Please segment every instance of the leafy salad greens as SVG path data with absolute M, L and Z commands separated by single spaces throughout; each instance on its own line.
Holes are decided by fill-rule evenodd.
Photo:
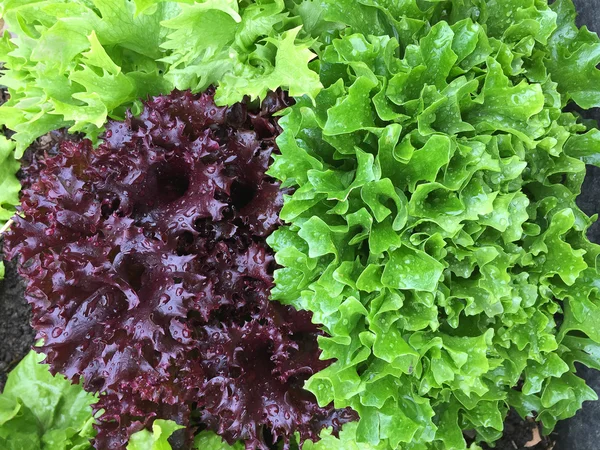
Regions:
M 600 108 L 600 41 L 595 33 L 576 26 L 572 0 L 465 0 L 320 0 L 206 1 L 106 0 L 48 1 L 10 0 L 1 3 L 0 10 L 13 35 L 5 34 L 0 53 L 6 68 L 0 82 L 8 87 L 12 99 L 0 108 L 0 121 L 17 134 L 0 142 L 0 181 L 3 185 L 0 220 L 8 220 L 18 199 L 17 160 L 32 141 L 47 131 L 67 126 L 96 140 L 108 118 L 123 119 L 128 108 L 138 115 L 144 96 L 169 93 L 173 88 L 198 92 L 216 84 L 215 100 L 221 105 L 259 98 L 280 87 L 293 95 L 296 104 L 281 112 L 278 151 L 267 173 L 279 181 L 287 194 L 279 217 L 285 224 L 267 238 L 278 262 L 271 299 L 309 312 L 326 334 L 318 338 L 323 359 L 336 361 L 311 377 L 305 385 L 322 407 L 352 408 L 361 418 L 345 425 L 338 438 L 323 430 L 320 442 L 305 441 L 303 449 L 393 450 L 476 449 L 500 438 L 508 408 L 537 419 L 549 433 L 559 420 L 573 416 L 584 402 L 598 397 L 576 374 L 575 362 L 600 370 L 600 246 L 590 243 L 585 234 L 597 217 L 588 218 L 576 205 L 588 164 L 600 164 L 600 130 L 564 107 Z M 174 422 L 155 420 L 152 427 L 134 434 L 127 448 L 170 449 L 167 437 L 178 429 Z M 25 403 L 7 387 L 3 399 L 7 413 L 0 417 L 0 440 L 25 425 Z M 195 437 L 198 448 L 230 448 L 219 436 L 204 432 Z M 70 425 L 63 441 L 88 437 L 88 419 Z M 51 422 L 39 431 L 40 440 L 67 424 Z M 476 432 L 475 442 L 464 437 L 467 430 Z
M 10 374 L 0 398 L 0 443 L 5 450 L 39 449 L 44 450 L 89 450 L 93 448 L 88 440 L 95 436 L 91 406 L 97 401 L 96 397 L 87 393 L 78 385 L 74 385 L 60 375 L 52 376 L 47 365 L 41 363 L 45 356 L 31 351 Z M 158 420 L 153 423 L 152 431 L 144 430 L 133 435 L 126 450 L 172 450 L 167 440 L 174 432 L 182 427 L 171 421 Z M 239 444 L 232 446 L 223 443 L 220 437 L 212 433 L 202 432 L 195 439 L 194 448 L 201 450 L 242 450 Z
M 264 448 L 273 440 L 291 441 L 297 431 L 301 440 L 317 440 L 322 428 L 332 427 L 335 436 L 345 423 L 357 420 L 355 411 L 318 406 L 315 396 L 303 388 L 306 380 L 333 362 L 321 360 L 317 339 L 323 332 L 311 322 L 312 314 L 269 300 L 275 260 L 265 239 L 281 224 L 278 215 L 284 200 L 279 183 L 266 174 L 279 130 L 275 114 L 290 104 L 284 92 L 270 93 L 260 107 L 241 102 L 228 107 L 216 107 L 213 88 L 199 94 L 178 91 L 146 101 L 141 116 L 107 124 L 102 144 L 94 148 L 89 140 L 64 141 L 59 154 L 23 168 L 25 177 L 37 180 L 21 192 L 21 212 L 5 237 L 6 257 L 20 259 L 19 273 L 26 283 L 25 296 L 34 313 L 31 324 L 45 344 L 41 348 L 52 373 L 62 373 L 89 392 L 101 394 L 93 411 L 104 411 L 97 418 L 95 448 L 121 450 L 133 433 L 151 427 L 155 419 L 175 419 L 186 428 L 181 439 L 190 444 L 197 428 L 216 431 L 230 444 L 243 439 L 248 447 Z
M 40 363 L 45 357 L 32 351 L 28 354 L 10 374 L 0 398 L 0 445 L 2 449 L 10 450 L 25 449 L 62 449 L 83 450 L 92 448 L 88 440 L 95 435 L 92 426 L 94 422 L 90 405 L 96 402 L 97 398 L 85 392 L 80 386 L 73 384 L 60 375 L 52 376 L 46 365 Z
M 216 94 L 223 104 L 233 104 L 247 95 L 264 98 L 267 91 L 283 87 L 293 95 L 315 94 L 321 86 L 317 75 L 305 66 L 314 57 L 307 44 L 297 40 L 300 23 L 284 11 L 284 0 L 269 2 L 240 2 L 233 0 L 188 1 L 106 0 L 8 0 L 0 4 L 0 13 L 13 35 L 5 34 L 0 47 L 0 58 L 6 69 L 1 83 L 9 88 L 10 100 L 0 108 L 0 121 L 16 133 L 12 138 L 17 144 L 16 157 L 20 158 L 23 152 L 33 140 L 51 130 L 67 126 L 71 132 L 84 132 L 88 137 L 96 138 L 108 117 L 122 119 L 126 110 L 137 102 L 134 111 L 139 110 L 139 100 L 151 95 L 167 94 L 174 88 L 200 91 L 215 83 L 221 85 Z
M 95 141 L 108 118 L 122 119 L 127 108 L 139 113 L 142 99 L 150 95 L 167 94 L 175 88 L 201 91 L 218 82 L 217 99 L 223 104 L 234 104 L 246 95 L 263 98 L 268 90 L 284 87 L 293 95 L 315 95 L 321 87 L 317 74 L 308 69 L 307 64 L 314 56 L 307 43 L 298 39 L 301 21 L 286 11 L 283 0 L 264 2 L 239 2 L 235 0 L 212 0 L 208 2 L 139 0 L 7 0 L 0 3 L 0 14 L 10 32 L 0 38 L 0 59 L 4 67 L 0 83 L 8 88 L 10 99 L 0 107 L 0 123 L 14 132 L 10 142 L 0 137 L 0 228 L 14 213 L 14 207 L 18 202 L 19 185 L 16 175 L 19 160 L 27 147 L 37 138 L 52 130 L 68 127 L 70 132 L 82 132 Z M 0 280 L 5 267 L 0 263 Z
M 473 429 L 481 440 L 492 443 L 501 436 L 508 406 L 515 408 L 524 416 L 534 414 L 549 432 L 559 420 L 574 415 L 583 402 L 597 397 L 575 374 L 575 360 L 598 367 L 598 274 L 596 262 L 600 247 L 587 241 L 585 234 L 591 222 L 574 203 L 585 174 L 585 164 L 578 158 L 599 152 L 598 132 L 580 124 L 572 113 L 561 113 L 562 99 L 543 60 L 531 61 L 537 43 L 548 42 L 553 26 L 534 30 L 524 21 L 510 23 L 509 29 L 485 29 L 470 18 L 439 22 L 423 32 L 419 42 L 401 49 L 394 38 L 352 33 L 336 39 L 320 55 L 320 75 L 326 86 L 313 106 L 309 99 L 299 101 L 280 122 L 285 131 L 278 139 L 280 153 L 269 172 L 295 191 L 286 200 L 280 217 L 291 225 L 279 229 L 269 238 L 279 264 L 273 298 L 313 312 L 330 336 L 319 338 L 324 357 L 338 361 L 310 379 L 307 386 L 323 404 L 352 407 L 360 416 L 356 440 L 389 448 L 467 448 L 462 430 Z M 551 9 L 532 8 L 532 15 L 557 20 Z M 505 8 L 488 3 L 488 15 L 496 18 Z

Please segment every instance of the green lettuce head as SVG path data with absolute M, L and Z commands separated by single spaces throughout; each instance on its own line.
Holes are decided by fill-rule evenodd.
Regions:
M 574 204 L 585 175 L 585 162 L 596 162 L 600 147 L 600 133 L 563 109 L 570 98 L 584 108 L 600 104 L 597 63 L 598 37 L 574 26 L 571 2 L 558 0 L 551 8 L 544 1 L 473 1 L 389 3 L 361 0 L 355 14 L 378 17 L 380 30 L 369 32 L 343 14 L 341 3 L 323 2 L 322 18 L 350 26 L 334 33 L 328 25 L 331 43 L 320 48 L 320 78 L 325 86 L 313 104 L 309 99 L 300 100 L 281 121 L 284 131 L 278 140 L 281 151 L 269 172 L 294 191 L 286 200 L 280 217 L 289 224 L 270 237 L 279 265 L 273 299 L 312 311 L 330 336 L 319 339 L 324 358 L 335 358 L 338 362 L 312 377 L 307 385 L 322 405 L 352 406 L 362 417 L 353 434 L 358 444 L 378 449 L 467 449 L 463 430 L 475 430 L 476 440 L 492 443 L 502 435 L 504 417 L 512 406 L 523 416 L 536 416 L 548 433 L 559 420 L 573 416 L 583 403 L 597 396 L 575 373 L 575 361 L 600 368 L 600 279 L 596 265 L 600 247 L 589 242 L 585 234 L 592 221 Z M 426 12 L 416 3 L 430 5 Z

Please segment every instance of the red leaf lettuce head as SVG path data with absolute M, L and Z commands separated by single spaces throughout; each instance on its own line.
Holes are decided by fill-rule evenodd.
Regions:
M 21 258 L 21 273 L 28 282 L 27 297 L 33 308 L 33 325 L 46 345 L 38 349 L 45 354 L 53 372 L 61 372 L 74 381 L 83 380 L 85 390 L 102 393 L 96 409 L 102 409 L 95 446 L 99 449 L 123 449 L 132 433 L 151 426 L 155 418 L 172 419 L 183 425 L 212 429 L 229 441 L 244 440 L 248 449 L 263 449 L 280 440 L 287 449 L 292 435 L 298 431 L 302 440 L 317 440 L 322 427 L 333 426 L 335 433 L 343 423 L 356 418 L 354 411 L 319 407 L 312 394 L 302 388 L 306 379 L 329 364 L 321 360 L 316 340 L 320 332 L 310 321 L 310 315 L 268 300 L 275 260 L 264 239 L 277 227 L 284 194 L 277 182 L 265 175 L 280 130 L 272 114 L 290 103 L 283 93 L 271 93 L 258 109 L 243 103 L 228 108 L 215 106 L 212 89 L 200 95 L 180 91 L 148 101 L 140 118 L 128 117 L 125 122 L 109 122 L 103 143 L 95 150 L 87 139 L 63 143 L 61 153 L 36 163 L 30 186 L 23 191 L 21 214 L 6 239 L 7 255 Z

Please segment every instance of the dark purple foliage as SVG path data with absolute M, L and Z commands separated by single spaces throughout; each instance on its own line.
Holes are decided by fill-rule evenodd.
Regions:
M 21 183 L 23 189 L 29 189 L 34 182 L 39 178 L 39 173 L 44 167 L 44 161 L 47 157 L 57 155 L 63 142 L 68 141 L 76 141 L 81 140 L 82 136 L 80 133 L 73 134 L 69 134 L 66 128 L 51 131 L 37 139 L 29 146 L 21 159 L 22 168 L 17 175 Z
M 94 150 L 89 141 L 65 142 L 59 155 L 36 162 L 33 185 L 22 193 L 22 213 L 5 240 L 9 257 L 21 257 L 21 272 L 28 282 L 27 297 L 34 310 L 33 326 L 46 344 L 40 348 L 54 372 L 61 372 L 74 381 L 82 379 L 86 390 L 103 393 L 95 409 L 106 411 L 98 421 L 97 449 L 123 449 L 132 433 L 151 426 L 155 418 L 172 419 L 183 425 L 212 429 L 228 441 L 244 440 L 248 449 L 267 449 L 270 444 L 281 440 L 288 449 L 291 435 L 298 431 L 302 440 L 317 440 L 321 429 L 332 425 L 336 434 L 342 424 L 356 418 L 354 411 L 318 407 L 313 395 L 301 388 L 306 379 L 330 363 L 320 360 L 316 339 L 320 332 L 310 321 L 311 315 L 268 300 L 275 260 L 264 239 L 279 225 L 278 215 L 283 199 L 278 183 L 265 175 L 280 130 L 272 114 L 288 104 L 284 94 L 271 94 L 256 111 L 241 103 L 229 108 L 215 106 L 212 91 L 199 95 L 181 91 L 149 101 L 142 116 L 108 124 L 103 144 Z

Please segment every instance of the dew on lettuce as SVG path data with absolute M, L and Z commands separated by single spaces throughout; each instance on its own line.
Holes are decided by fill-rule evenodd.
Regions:
M 572 3 L 562 0 L 551 5 L 534 0 L 523 2 L 361 2 L 352 9 L 347 2 L 320 2 L 321 22 L 314 25 L 315 35 L 328 36 L 328 42 L 319 48 L 319 73 L 325 87 L 313 101 L 299 98 L 280 121 L 283 131 L 277 140 L 280 150 L 268 172 L 290 189 L 279 217 L 287 224 L 268 237 L 278 264 L 272 298 L 312 312 L 314 321 L 324 326 L 328 335 L 318 338 L 323 357 L 337 360 L 306 383 L 320 403 L 353 408 L 361 416 L 358 425 L 348 425 L 341 441 L 327 438 L 333 447 L 349 441 L 376 449 L 468 449 L 466 430 L 479 442 L 492 443 L 501 437 L 508 408 L 514 408 L 522 417 L 534 416 L 549 433 L 558 421 L 573 416 L 584 402 L 598 397 L 576 374 L 575 361 L 600 369 L 598 245 L 590 243 L 585 233 L 593 221 L 574 204 L 585 175 L 585 162 L 597 164 L 600 147 L 599 131 L 563 107 L 571 99 L 582 107 L 599 106 L 596 60 L 587 50 L 600 48 L 597 36 L 574 26 Z M 369 27 L 351 19 L 370 16 Z
M 269 300 L 275 261 L 264 239 L 280 225 L 278 214 L 284 199 L 279 182 L 266 175 L 280 129 L 273 114 L 291 103 L 286 93 L 270 93 L 259 107 L 242 102 L 226 108 L 215 105 L 213 89 L 199 95 L 177 91 L 148 101 L 140 117 L 129 116 L 125 122 L 108 122 L 102 144 L 95 150 L 88 139 L 64 142 L 59 155 L 38 159 L 25 173 L 34 182 L 22 192 L 21 210 L 5 240 L 8 257 L 20 259 L 20 273 L 27 282 L 26 297 L 33 309 L 33 327 L 45 344 L 36 350 L 45 354 L 52 373 L 60 373 L 100 396 L 93 409 L 100 412 L 94 444 L 97 449 L 124 449 L 132 434 L 152 427 L 161 418 L 187 427 L 182 438 L 190 446 L 195 430 L 213 430 L 231 444 L 244 440 L 249 448 L 262 449 L 280 441 L 287 447 L 297 432 L 300 442 L 318 440 L 321 430 L 332 426 L 336 435 L 343 424 L 356 418 L 351 408 L 335 409 L 333 405 L 318 405 L 313 394 L 303 389 L 305 380 L 332 363 L 321 359 L 316 339 L 323 334 L 311 321 L 311 314 Z

